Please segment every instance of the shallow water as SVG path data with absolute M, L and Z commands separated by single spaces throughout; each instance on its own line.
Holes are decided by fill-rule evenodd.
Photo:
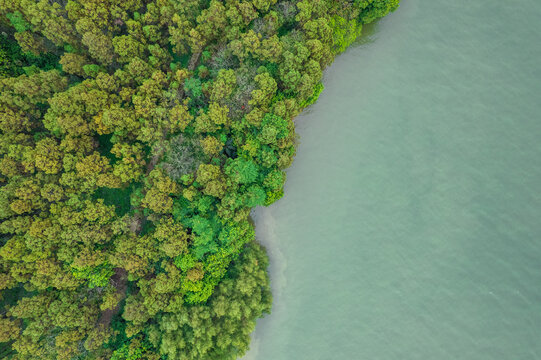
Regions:
M 257 209 L 254 214 L 258 239 L 269 249 L 274 300 L 273 314 L 259 321 L 247 359 L 264 360 L 329 359 L 472 360 L 541 359 L 541 110 L 541 2 L 532 0 L 497 1 L 491 0 L 403 0 L 400 9 L 374 26 L 360 42 L 338 58 L 325 74 L 325 90 L 316 104 L 296 119 L 300 142 L 296 159 L 288 174 L 284 198 L 269 208 Z

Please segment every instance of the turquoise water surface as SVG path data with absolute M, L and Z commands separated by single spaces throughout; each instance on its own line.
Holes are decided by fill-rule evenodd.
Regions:
M 340 56 L 324 75 L 325 90 L 316 104 L 296 119 L 300 141 L 297 157 L 288 174 L 284 198 L 270 207 L 255 210 L 257 238 L 269 249 L 274 300 L 273 314 L 259 321 L 247 359 L 264 360 L 330 359 L 407 360 L 486 360 L 541 359 L 541 135 L 541 2 L 532 0 L 403 0 L 400 9 L 369 29 L 359 43 Z

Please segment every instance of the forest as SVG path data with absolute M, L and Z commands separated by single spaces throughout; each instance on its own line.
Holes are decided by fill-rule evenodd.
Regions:
M 256 243 L 249 212 L 255 207 L 270 205 L 282 197 L 286 169 L 294 159 L 296 139 L 294 117 L 316 100 L 323 89 L 321 72 L 360 35 L 363 26 L 398 8 L 398 0 L 0 0 L 0 358 L 23 359 L 180 359 L 236 359 L 246 352 L 256 319 L 270 312 L 272 299 L 267 272 L 268 259 L 263 248 Z

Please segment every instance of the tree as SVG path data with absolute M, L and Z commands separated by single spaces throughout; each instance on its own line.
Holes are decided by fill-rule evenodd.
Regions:
M 157 213 L 170 213 L 173 206 L 173 200 L 170 195 L 178 194 L 179 190 L 178 184 L 172 180 L 161 170 L 155 169 L 148 175 L 148 190 L 142 202 L 142 206 L 147 208 Z
M 61 170 L 62 166 L 62 154 L 59 148 L 57 143 L 51 138 L 47 138 L 40 141 L 36 144 L 36 148 L 35 163 L 37 168 L 43 171 L 48 174 L 56 174 Z
M 235 359 L 246 351 L 256 318 L 269 311 L 271 302 L 264 250 L 254 243 L 255 232 L 249 217 L 252 207 L 271 204 L 282 196 L 286 168 L 295 157 L 295 130 L 293 118 L 319 97 L 323 69 L 358 36 L 363 25 L 397 8 L 398 0 L 312 0 L 292 1 L 262 0 L 144 0 L 0 0 L 0 218 L 0 343 L 16 359 L 208 359 Z
M 270 311 L 271 297 L 267 271 L 268 261 L 262 248 L 252 243 L 245 250 L 239 261 L 229 271 L 230 277 L 220 283 L 209 300 L 207 305 L 197 305 L 186 308 L 184 313 L 177 313 L 165 315 L 159 322 L 159 330 L 162 334 L 161 341 L 153 343 L 158 347 L 161 353 L 171 359 L 236 359 L 247 351 L 250 338 L 249 334 L 255 327 L 255 318 Z

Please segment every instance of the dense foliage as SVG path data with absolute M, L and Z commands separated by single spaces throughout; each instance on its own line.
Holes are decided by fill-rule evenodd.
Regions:
M 251 207 L 271 204 L 282 196 L 285 173 L 295 154 L 294 117 L 320 95 L 322 70 L 361 33 L 361 27 L 397 8 L 398 0 L 45 0 L 0 0 L 0 259 L 0 294 L 3 298 L 0 316 L 0 354 L 20 359 L 234 359 L 246 351 L 255 319 L 271 309 L 265 254 L 254 242 L 254 229 L 248 218 Z

